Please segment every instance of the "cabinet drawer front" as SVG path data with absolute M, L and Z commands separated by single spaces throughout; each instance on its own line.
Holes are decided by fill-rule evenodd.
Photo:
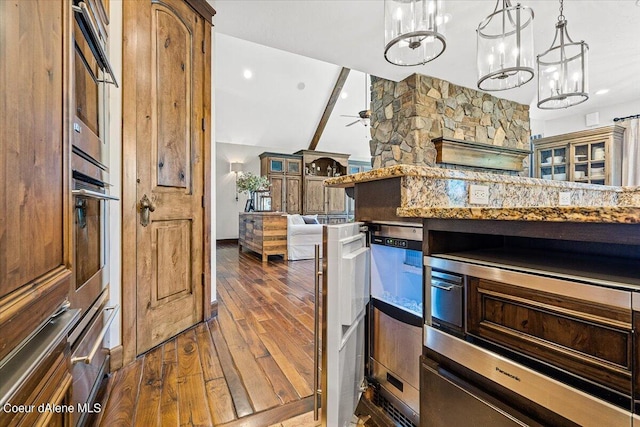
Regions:
M 631 310 L 617 308 L 555 295 L 537 290 L 533 290 L 477 278 L 469 277 L 469 297 L 468 332 L 491 342 L 547 362 L 555 366 L 627 394 L 631 392 L 632 338 Z

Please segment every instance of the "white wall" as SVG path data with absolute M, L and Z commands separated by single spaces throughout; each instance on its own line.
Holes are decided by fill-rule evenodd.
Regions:
M 584 130 L 590 128 L 594 128 L 612 125 L 614 118 L 640 114 L 640 99 L 634 102 L 611 105 L 599 108 L 595 108 L 591 111 L 584 113 L 548 120 L 543 120 L 531 119 L 531 135 L 541 134 L 546 137 Z M 587 128 L 585 120 L 585 114 L 599 112 L 599 124 Z
M 121 126 L 122 120 L 122 6 L 122 0 L 112 0 L 109 6 L 110 10 L 109 39 L 109 54 L 112 66 L 120 87 L 116 88 L 112 85 L 108 85 L 109 91 L 108 117 L 109 163 L 110 172 L 107 180 L 112 186 L 109 191 L 113 195 L 122 196 L 121 176 L 122 164 L 122 130 Z M 105 268 L 108 272 L 110 287 L 110 300 L 109 305 L 122 304 L 121 263 L 121 201 L 113 201 L 107 203 L 107 214 L 108 218 L 107 225 L 108 244 L 106 249 L 108 256 Z M 113 348 L 121 344 L 121 323 L 122 315 L 121 311 L 114 321 L 107 337 L 107 348 Z
M 215 189 L 217 222 L 215 224 L 217 239 L 238 239 L 238 213 L 243 211 L 248 195 L 243 193 L 238 194 L 238 198 L 236 202 L 235 181 L 235 174 L 230 171 L 230 162 L 243 162 L 243 172 L 252 172 L 256 175 L 260 175 L 260 163 L 259 154 L 266 151 L 277 152 L 282 152 L 279 148 L 222 143 L 216 143 L 216 149 L 217 155 L 216 160 Z

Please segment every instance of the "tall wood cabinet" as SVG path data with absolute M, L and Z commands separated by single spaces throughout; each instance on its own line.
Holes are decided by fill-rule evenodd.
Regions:
M 323 152 L 312 150 L 301 150 L 295 153 L 302 156 L 304 168 L 303 197 L 303 214 L 317 214 L 319 222 L 329 224 L 347 222 L 346 194 L 344 188 L 325 188 L 323 182 L 329 177 L 347 175 L 349 154 Z
M 267 176 L 271 184 L 270 191 L 271 191 L 272 209 L 274 211 L 292 213 L 302 213 L 301 193 L 302 191 L 302 156 L 265 152 L 260 155 L 261 163 L 261 175 Z
M 609 185 L 621 185 L 622 146 L 624 127 L 613 125 L 534 140 L 534 176 L 538 178 L 557 180 Z
M 347 221 L 347 204 L 344 188 L 325 188 L 322 182 L 329 177 L 348 174 L 348 161 L 349 155 L 345 154 L 322 152 L 311 150 L 300 150 L 293 154 L 287 154 L 267 152 L 261 154 L 261 175 L 267 176 L 271 184 L 272 210 L 291 214 L 296 213 L 318 215 L 318 220 L 322 223 L 339 223 Z
M 25 369 L 26 358 L 35 356 L 23 350 L 33 343 L 51 324 L 48 320 L 65 300 L 71 284 L 70 217 L 70 202 L 68 100 L 69 81 L 71 2 L 60 0 L 38 0 L 28 1 L 0 1 L 0 64 L 0 89 L 3 100 L 0 107 L 0 367 L 11 372 L 0 372 L 0 399 L 11 398 L 14 405 L 45 398 L 52 403 L 64 402 L 70 382 L 66 338 L 50 344 L 54 347 L 49 353 L 40 352 L 31 369 Z M 13 424 L 30 425 L 47 419 L 5 413 L 0 420 L 2 426 L 11 417 Z M 24 368 L 24 376 L 16 378 L 14 394 L 6 396 L 7 375 L 15 373 Z M 57 317 L 61 323 L 59 332 L 63 337 L 76 319 L 73 315 Z M 15 390 L 23 390 L 26 394 L 16 395 Z M 56 421 L 65 424 L 64 418 Z

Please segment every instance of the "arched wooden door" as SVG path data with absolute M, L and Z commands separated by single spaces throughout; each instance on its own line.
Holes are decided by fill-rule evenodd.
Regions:
M 210 44 L 210 25 L 183 0 L 125 1 L 124 3 L 123 146 L 124 184 L 130 191 L 125 210 L 136 216 L 135 222 L 123 220 L 123 272 L 128 262 L 131 270 L 135 270 L 135 306 L 135 331 L 129 331 L 136 337 L 135 352 L 140 354 L 195 324 L 203 319 L 203 296 L 205 292 L 204 274 L 205 268 L 205 166 L 205 142 L 207 138 L 208 103 L 210 98 L 209 71 L 207 48 Z M 134 328 L 125 320 L 124 328 Z

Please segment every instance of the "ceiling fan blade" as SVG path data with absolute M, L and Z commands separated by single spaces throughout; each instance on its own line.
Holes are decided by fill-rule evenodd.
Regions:
M 346 125 L 344 126 L 347 127 L 351 126 L 353 125 L 361 121 L 362 120 L 357 120 L 353 122 Z
M 360 116 L 350 115 L 340 115 L 340 117 L 346 117 L 357 118 Z

